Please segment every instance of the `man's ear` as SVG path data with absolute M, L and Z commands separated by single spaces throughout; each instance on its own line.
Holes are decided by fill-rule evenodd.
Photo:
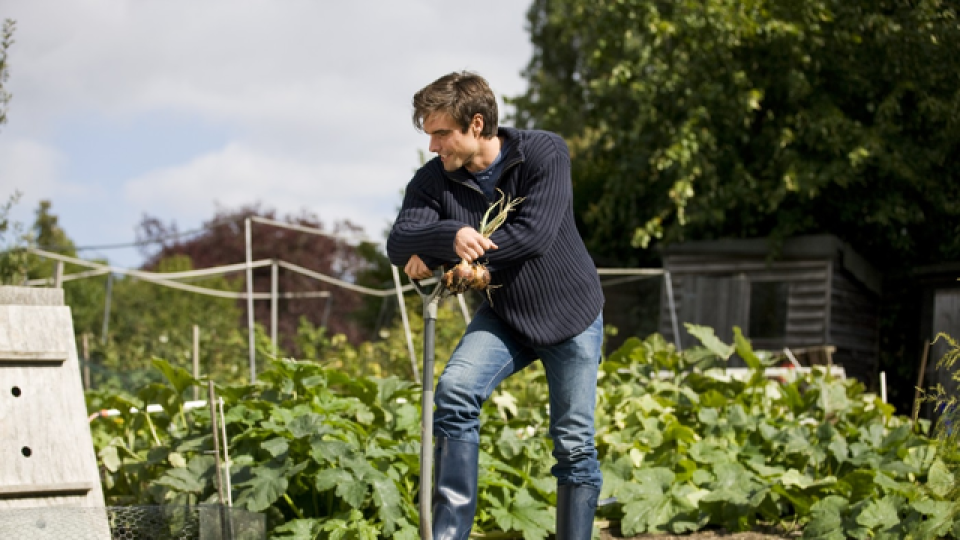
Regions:
M 474 132 L 474 135 L 479 135 L 483 132 L 484 124 L 484 119 L 481 114 L 477 113 L 473 117 L 471 121 L 471 128 Z

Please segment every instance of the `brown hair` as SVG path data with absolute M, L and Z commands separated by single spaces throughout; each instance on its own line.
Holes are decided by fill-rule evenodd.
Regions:
M 462 132 L 466 132 L 474 116 L 479 113 L 484 119 L 484 126 L 480 136 L 487 138 L 496 136 L 498 124 L 498 111 L 497 102 L 493 92 L 484 78 L 477 74 L 466 71 L 450 73 L 441 77 L 416 93 L 413 98 L 413 123 L 418 130 L 423 131 L 423 121 L 432 113 L 443 112 L 448 113 L 461 128 Z

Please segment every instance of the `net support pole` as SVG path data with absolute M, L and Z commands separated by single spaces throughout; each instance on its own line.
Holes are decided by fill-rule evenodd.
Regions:
M 411 363 L 414 380 L 419 380 L 419 371 L 417 365 L 417 361 L 409 322 L 402 290 L 402 286 L 400 280 L 399 272 L 396 266 L 392 265 L 391 266 L 396 291 L 397 299 L 405 334 L 409 354 Z
M 276 259 L 274 259 L 271 268 L 271 332 L 272 352 L 275 358 L 278 352 L 278 294 L 279 288 L 278 275 L 279 267 Z
M 663 276 L 664 276 L 666 291 L 670 313 L 671 321 L 674 337 L 675 345 L 678 352 L 682 352 L 681 339 L 678 323 L 674 298 L 671 275 L 669 271 L 664 271 Z
M 251 222 L 250 218 L 245 218 L 245 241 L 246 263 L 247 312 L 248 332 L 248 348 L 249 360 L 250 382 L 252 385 L 256 380 L 256 362 L 255 341 L 254 318 L 253 278 L 252 255 L 252 239 Z

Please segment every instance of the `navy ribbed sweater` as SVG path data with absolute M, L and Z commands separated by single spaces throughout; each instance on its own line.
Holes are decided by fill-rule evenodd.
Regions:
M 554 344 L 579 334 L 591 324 L 601 312 L 604 300 L 596 269 L 575 226 L 573 209 L 569 151 L 564 141 L 554 133 L 500 128 L 498 135 L 508 140 L 503 170 L 496 187 L 512 198 L 525 198 L 491 238 L 499 249 L 487 251 L 484 257 L 492 276 L 492 306 L 487 302 L 480 309 L 491 309 L 531 345 Z M 453 172 L 445 171 L 439 158 L 435 158 L 418 170 L 407 186 L 402 206 L 387 241 L 387 251 L 392 264 L 403 268 L 412 255 L 418 254 L 429 267 L 460 261 L 454 250 L 455 234 L 464 226 L 477 228 L 490 203 L 479 188 L 472 174 L 463 168 Z

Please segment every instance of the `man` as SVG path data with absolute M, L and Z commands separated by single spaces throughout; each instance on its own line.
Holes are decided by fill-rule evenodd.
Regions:
M 602 480 L 594 444 L 594 414 L 598 366 L 601 356 L 603 295 L 596 269 L 575 227 L 569 153 L 563 139 L 552 133 L 499 127 L 496 98 L 485 80 L 477 74 L 464 72 L 447 74 L 414 94 L 413 125 L 431 137 L 429 150 L 438 156 L 419 169 L 407 187 L 402 205 L 387 242 L 388 257 L 412 279 L 429 278 L 442 263 L 482 261 L 492 274 L 492 300 L 480 306 L 440 377 L 435 395 L 434 539 L 467 539 L 473 523 L 477 496 L 479 417 L 482 405 L 501 381 L 540 358 L 547 375 L 555 464 L 551 471 L 558 480 L 557 539 L 589 539 Z M 500 197 L 497 189 L 511 199 L 524 198 L 500 228 L 487 239 L 476 229 L 489 206 Z

